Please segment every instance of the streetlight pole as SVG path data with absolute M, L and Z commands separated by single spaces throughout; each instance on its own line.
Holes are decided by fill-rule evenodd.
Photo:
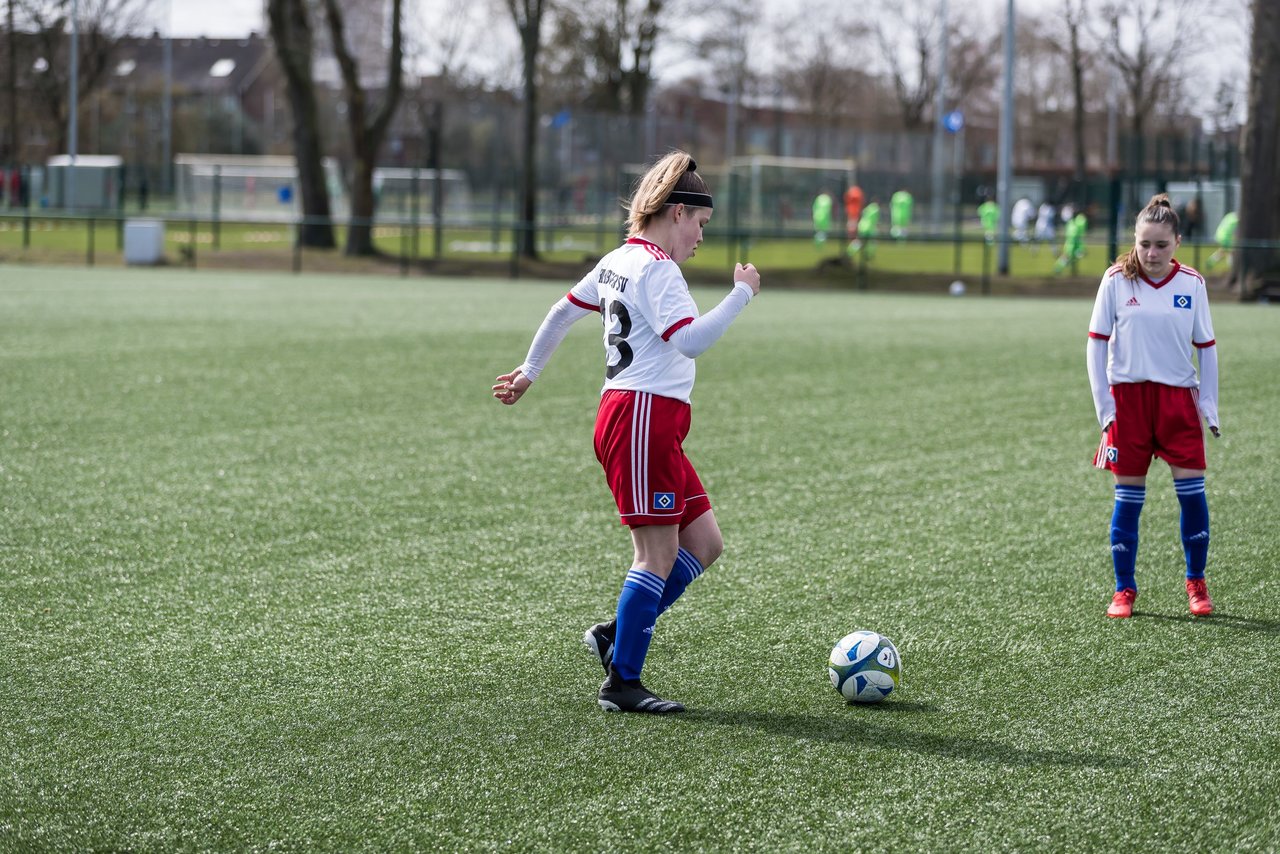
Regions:
M 948 0 L 940 0 L 940 41 L 936 91 L 932 159 L 933 168 L 931 217 L 935 229 L 940 231 L 942 224 L 942 206 L 944 190 L 944 141 L 945 137 L 944 116 L 948 83 Z
M 162 106 L 162 178 L 161 185 L 167 196 L 172 194 L 171 178 L 172 138 L 172 0 L 168 0 L 166 6 L 167 12 L 163 45 L 163 74 L 164 78 Z
M 75 173 L 77 153 L 78 118 L 78 0 L 72 0 L 72 22 L 70 50 L 69 94 L 68 162 L 64 184 L 64 208 L 71 209 L 75 207 Z
M 1009 275 L 1009 248 L 1008 235 L 1011 200 L 1011 174 L 1013 139 L 1013 84 L 1015 1 L 1007 0 L 1006 27 L 1004 37 L 1004 62 L 1003 95 L 999 126 L 997 197 L 1000 208 L 998 256 L 998 271 L 1000 275 Z

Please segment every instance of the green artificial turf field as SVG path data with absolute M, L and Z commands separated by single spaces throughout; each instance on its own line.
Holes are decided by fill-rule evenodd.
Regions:
M 493 377 L 514 367 L 563 284 L 0 266 L 0 850 L 273 850 L 822 851 L 1009 850 L 1274 851 L 1280 843 L 1280 610 L 1277 463 L 1280 312 L 1217 300 L 1223 438 L 1209 447 L 1212 618 L 1187 615 L 1175 496 L 1163 463 L 1153 468 L 1142 524 L 1137 615 L 1126 622 L 1103 617 L 1112 587 L 1107 535 L 1111 479 L 1088 465 L 1097 437 L 1083 359 L 1089 302 L 767 291 L 701 360 L 688 452 L 703 474 L 728 544 L 724 555 L 658 623 L 645 681 L 691 708 L 673 719 L 601 713 L 594 702 L 601 670 L 579 643 L 584 628 L 610 614 L 631 554 L 590 447 L 601 369 L 598 326 L 579 323 L 523 402 L 506 409 L 488 397 Z M 824 671 L 830 645 L 860 627 L 892 637 L 904 657 L 905 685 L 878 706 L 846 706 Z M 705 311 L 721 291 L 694 291 Z

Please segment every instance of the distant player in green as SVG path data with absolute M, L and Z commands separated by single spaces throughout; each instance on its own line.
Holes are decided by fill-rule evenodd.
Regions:
M 1215 241 L 1219 248 L 1206 260 L 1206 269 L 1212 269 L 1224 261 L 1229 263 L 1234 246 L 1234 238 L 1238 224 L 1238 214 L 1232 210 L 1224 215 L 1215 232 Z
M 999 225 L 1000 207 L 996 202 L 990 199 L 985 199 L 978 207 L 978 216 L 987 242 L 993 242 Z
M 900 240 L 905 237 L 907 229 L 911 223 L 914 203 L 914 199 L 910 192 L 905 189 L 901 189 L 892 194 L 890 201 L 891 227 L 891 237 Z
M 1084 237 L 1087 229 L 1087 219 L 1083 213 L 1077 213 L 1064 225 L 1064 244 L 1062 253 L 1056 261 L 1054 269 L 1055 274 L 1061 273 L 1071 264 L 1085 255 Z
M 833 203 L 832 197 L 825 191 L 818 194 L 813 203 L 812 212 L 814 232 L 814 245 L 820 247 L 826 242 L 831 226 Z
M 877 200 L 873 200 L 863 208 L 858 225 L 858 235 L 856 239 L 850 242 L 847 248 L 847 253 L 851 259 L 861 251 L 865 250 L 865 257 L 869 260 L 873 259 L 875 252 L 875 239 L 878 233 L 881 210 Z

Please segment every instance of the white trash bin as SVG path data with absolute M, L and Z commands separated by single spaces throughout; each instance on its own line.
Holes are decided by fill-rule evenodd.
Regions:
M 165 235 L 164 222 L 160 220 L 147 220 L 135 219 L 126 221 L 124 231 L 124 260 L 127 265 L 156 265 L 164 261 L 164 245 Z

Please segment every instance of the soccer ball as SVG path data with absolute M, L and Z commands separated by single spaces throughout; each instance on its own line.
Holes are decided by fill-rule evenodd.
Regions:
M 893 642 L 875 632 L 860 630 L 845 636 L 832 649 L 829 659 L 828 672 L 833 685 L 848 702 L 870 703 L 884 699 L 901 682 L 901 659 Z

